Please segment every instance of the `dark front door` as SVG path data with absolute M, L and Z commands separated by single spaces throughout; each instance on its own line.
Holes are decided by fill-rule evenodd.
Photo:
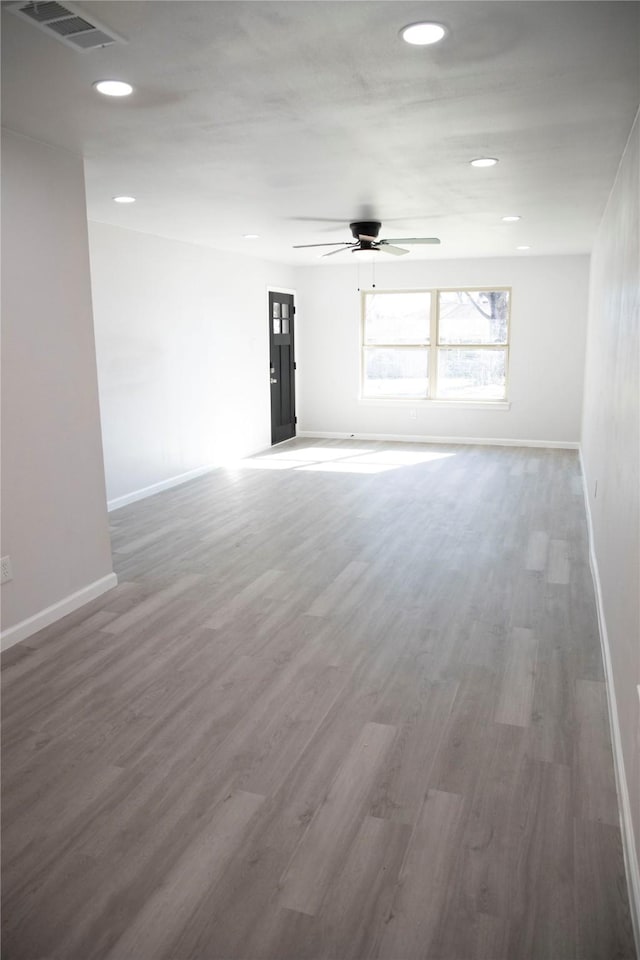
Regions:
M 277 443 L 295 436 L 296 432 L 295 402 L 294 321 L 295 308 L 293 295 L 269 291 L 270 368 L 272 444 Z

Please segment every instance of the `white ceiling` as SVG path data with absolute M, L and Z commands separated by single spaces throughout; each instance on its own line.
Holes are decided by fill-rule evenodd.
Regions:
M 411 258 L 516 255 L 517 244 L 531 244 L 530 255 L 588 252 L 640 100 L 639 4 L 606 0 L 404 2 L 400 0 L 127 1 L 95 0 L 76 5 L 128 40 L 127 44 L 84 52 L 75 51 L 11 14 L 3 2 L 2 21 L 3 124 L 13 130 L 85 155 L 89 218 L 143 231 L 290 262 L 318 262 L 318 251 L 292 251 L 291 244 L 349 240 L 348 221 L 366 214 L 384 222 L 381 236 L 440 236 L 442 247 L 413 247 Z M 401 26 L 427 18 L 447 25 L 450 35 L 436 47 L 410 47 L 397 37 Z M 96 95 L 91 82 L 109 76 L 132 82 L 136 93 L 124 101 Z M 501 159 L 496 168 L 472 169 L 469 159 L 486 155 Z M 134 194 L 138 203 L 124 207 L 111 202 L 117 194 Z M 500 217 L 515 212 L 523 217 L 516 225 L 501 224 Z M 349 262 L 349 251 L 324 263 Z M 243 240 L 244 233 L 259 233 L 260 240 Z

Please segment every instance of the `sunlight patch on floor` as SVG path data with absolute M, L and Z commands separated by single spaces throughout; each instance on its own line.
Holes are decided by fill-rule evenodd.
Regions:
M 307 461 L 279 460 L 269 457 L 260 457 L 258 458 L 248 458 L 238 461 L 233 464 L 233 468 L 246 468 L 260 470 L 287 470 L 305 466 Z
M 289 470 L 336 473 L 374 474 L 444 459 L 455 456 L 454 452 L 435 451 L 371 450 L 345 447 L 341 448 L 307 447 L 247 458 L 236 462 L 233 467 L 262 470 Z
M 332 448 L 311 447 L 307 448 L 294 448 L 289 451 L 284 451 L 268 455 L 268 459 L 276 460 L 290 460 L 319 462 L 324 461 L 339 460 L 351 456 L 356 455 L 373 453 L 373 451 L 365 450 L 361 448 Z
M 308 464 L 303 467 L 297 468 L 301 471 L 336 473 L 375 474 L 391 470 L 396 469 L 396 465 L 386 464 L 381 464 L 359 463 L 352 460 L 345 460 L 345 461 Z
M 450 457 L 456 455 L 450 452 L 424 452 L 398 451 L 379 451 L 374 453 L 365 452 L 357 456 L 349 459 L 361 463 L 382 464 L 396 466 L 407 466 Z

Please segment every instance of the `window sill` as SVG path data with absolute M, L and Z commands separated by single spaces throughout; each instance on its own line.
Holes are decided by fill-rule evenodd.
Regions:
M 497 401 L 451 400 L 418 398 L 414 399 L 400 398 L 359 398 L 358 404 L 365 406 L 410 408 L 419 409 L 437 408 L 444 409 L 474 409 L 486 411 L 510 411 L 511 401 Z

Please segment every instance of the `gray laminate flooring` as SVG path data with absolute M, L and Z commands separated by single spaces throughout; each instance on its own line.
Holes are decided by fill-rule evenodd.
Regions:
M 556 450 L 298 440 L 232 468 L 224 469 L 111 514 L 118 588 L 12 649 L 4 656 L 3 960 L 534 960 L 630 960 L 635 957 L 625 883 L 604 683 L 577 454 Z

